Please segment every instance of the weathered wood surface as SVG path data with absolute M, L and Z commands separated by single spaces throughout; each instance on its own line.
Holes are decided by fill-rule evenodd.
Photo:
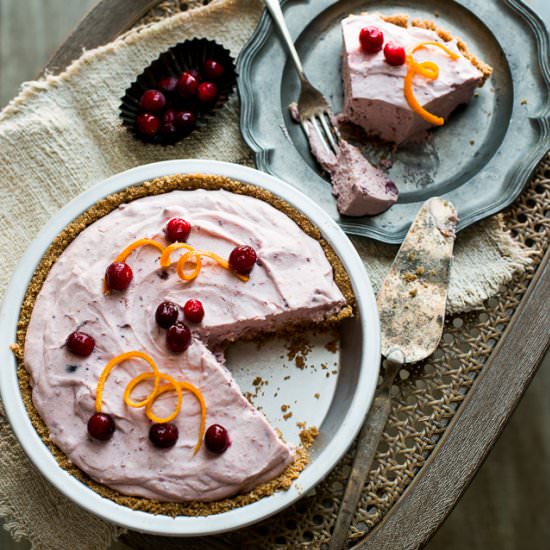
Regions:
M 468 402 L 463 405 L 463 413 L 454 422 L 454 429 L 446 437 L 440 453 L 434 453 L 423 476 L 419 476 L 406 497 L 369 540 L 369 548 L 403 548 L 424 542 L 450 511 L 491 448 L 534 373 L 548 334 L 548 304 L 550 296 L 550 276 L 547 257 L 545 270 L 530 290 L 531 298 L 523 301 L 516 325 L 495 351 L 492 368 L 486 371 Z M 550 356 L 545 362 L 491 454 L 456 509 L 428 545 L 429 550 L 484 550 L 547 549 L 550 539 L 550 526 L 545 513 L 550 495 L 550 401 L 547 396 L 550 385 Z M 0 107 L 16 94 L 19 83 L 34 77 L 60 42 L 96 0 L 0 0 Z M 104 0 L 83 29 L 77 30 L 49 62 L 48 69 L 62 68 L 79 55 L 83 47 L 89 48 L 106 42 L 132 24 L 143 12 L 143 0 Z M 9 550 L 29 547 L 25 544 L 14 544 L 0 529 L 0 547 Z M 550 4 L 545 0 L 528 0 L 528 4 L 543 11 L 550 23 Z M 144 537 L 134 536 L 136 548 L 153 548 Z M 160 539 L 158 548 L 183 547 L 172 540 L 173 544 L 166 546 Z

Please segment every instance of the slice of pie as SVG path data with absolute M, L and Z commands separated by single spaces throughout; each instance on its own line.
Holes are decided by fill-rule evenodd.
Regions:
M 329 148 L 320 134 L 310 121 L 306 120 L 301 123 L 307 136 L 311 152 L 323 169 L 330 175 L 332 186 L 332 192 L 335 197 L 338 211 L 341 215 L 352 216 L 370 216 L 380 214 L 389 208 L 397 201 L 399 193 L 395 184 L 380 170 L 371 164 L 358 148 L 341 138 L 338 143 L 338 150 L 336 154 Z M 300 122 L 300 116 L 298 106 L 295 102 L 288 106 L 290 113 L 295 122 Z
M 491 68 L 475 57 L 461 40 L 438 28 L 433 22 L 416 20 L 409 25 L 407 16 L 384 16 L 374 13 L 365 13 L 358 15 L 350 15 L 342 21 L 343 44 L 342 71 L 344 94 L 344 118 L 363 128 L 368 134 L 399 144 L 436 125 L 441 125 L 456 107 L 471 100 L 476 87 L 481 86 L 491 74 Z M 387 45 L 404 49 L 402 57 L 395 60 L 385 54 Z M 362 44 L 360 37 L 363 29 L 374 29 L 371 33 L 373 44 Z M 407 76 L 410 72 L 411 82 L 407 93 Z M 422 67 L 423 62 L 431 65 Z
M 30 376 L 34 421 L 43 424 L 40 433 L 60 450 L 64 467 L 87 474 L 81 478 L 111 498 L 127 504 L 129 496 L 171 503 L 211 502 L 249 491 L 275 479 L 297 475 L 293 463 L 301 451 L 284 442 L 264 417 L 244 397 L 224 364 L 220 344 L 306 324 L 335 322 L 351 315 L 353 298 L 345 271 L 316 229 L 294 209 L 270 193 L 216 176 L 174 176 L 131 189 L 105 200 L 70 226 L 53 247 L 45 263 L 55 261 L 47 274 L 38 270 L 36 277 L 45 279 L 32 307 L 24 344 L 24 366 Z M 203 187 L 155 194 L 153 190 L 186 187 Z M 286 485 L 273 483 L 271 490 Z M 140 501 L 140 509 L 149 509 Z

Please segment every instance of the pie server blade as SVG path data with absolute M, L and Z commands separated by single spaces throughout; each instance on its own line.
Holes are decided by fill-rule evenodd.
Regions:
M 380 289 L 377 299 L 381 328 L 381 354 L 385 357 L 383 377 L 358 439 L 356 455 L 330 543 L 329 550 L 341 550 L 346 543 L 348 531 L 391 408 L 390 390 L 397 373 L 404 364 L 417 362 L 430 356 L 437 347 L 442 336 L 449 277 L 457 219 L 456 210 L 450 202 L 440 198 L 432 198 L 425 202 L 417 214 Z

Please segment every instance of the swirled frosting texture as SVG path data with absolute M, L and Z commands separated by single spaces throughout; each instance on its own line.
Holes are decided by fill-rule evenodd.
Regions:
M 275 329 L 288 322 L 323 319 L 339 310 L 346 303 L 333 278 L 332 269 L 319 243 L 305 234 L 293 221 L 273 207 L 257 199 L 222 191 L 177 191 L 141 199 L 122 206 L 88 227 L 69 245 L 52 268 L 35 303 L 25 342 L 25 365 L 31 375 L 33 403 L 60 449 L 80 468 L 97 481 L 127 494 L 174 502 L 216 500 L 244 491 L 279 475 L 292 460 L 293 450 L 281 441 L 263 416 L 246 401 L 229 373 L 203 343 L 218 344 L 251 332 Z M 134 359 L 114 369 L 104 389 L 103 411 L 114 415 L 117 429 L 111 441 L 104 443 L 90 439 L 85 426 L 94 409 L 96 385 L 103 367 L 113 356 L 134 349 L 149 353 L 162 371 L 200 387 L 207 405 L 207 426 L 218 423 L 227 428 L 233 443 L 223 455 L 214 456 L 203 447 L 192 456 L 199 428 L 200 407 L 192 394 L 184 393 L 182 411 L 175 421 L 181 434 L 174 449 L 158 450 L 148 441 L 149 422 L 142 409 L 128 409 L 121 398 L 129 379 L 149 368 L 144 363 Z M 164 242 L 163 228 L 173 216 L 185 217 L 193 226 L 188 244 L 227 257 L 234 246 L 248 243 L 256 249 L 260 260 L 245 284 L 228 271 L 206 258 L 200 276 L 189 284 L 180 280 L 173 267 L 163 271 L 159 266 L 159 252 L 152 248 L 137 249 L 127 260 L 135 275 L 129 290 L 103 295 L 102 279 L 106 267 L 126 245 L 144 236 Z M 184 354 L 170 354 L 165 345 L 165 331 L 157 326 L 153 315 L 158 304 L 166 299 L 182 304 L 191 297 L 202 300 L 206 314 L 199 328 L 190 325 L 194 333 L 193 344 Z M 77 329 L 90 333 L 97 342 L 93 353 L 85 359 L 73 355 L 64 347 L 68 334 Z M 158 398 L 154 411 L 160 416 L 168 415 L 176 400 L 170 392 Z

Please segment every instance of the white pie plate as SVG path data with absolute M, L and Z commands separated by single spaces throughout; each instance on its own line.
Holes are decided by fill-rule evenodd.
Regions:
M 328 474 L 349 447 L 359 430 L 373 398 L 379 372 L 379 326 L 375 297 L 362 261 L 350 241 L 329 215 L 306 196 L 281 180 L 253 169 L 233 164 L 206 160 L 174 160 L 140 166 L 104 180 L 73 200 L 50 220 L 30 246 L 17 266 L 6 292 L 0 317 L 0 388 L 5 410 L 15 433 L 28 456 L 43 475 L 60 491 L 79 505 L 104 519 L 128 528 L 153 534 L 176 536 L 195 536 L 212 534 L 244 527 L 284 509 L 310 490 Z M 35 431 L 28 416 L 21 397 L 16 372 L 16 363 L 9 347 L 15 340 L 19 312 L 26 289 L 39 261 L 53 239 L 72 220 L 99 200 L 112 193 L 147 180 L 177 173 L 201 173 L 222 175 L 262 187 L 281 197 L 306 215 L 319 229 L 337 253 L 351 278 L 358 306 L 358 315 L 347 323 L 341 332 L 340 370 L 337 376 L 328 377 L 324 371 L 294 369 L 292 383 L 293 399 L 297 397 L 293 420 L 306 418 L 317 422 L 321 432 L 311 452 L 311 462 L 287 491 L 279 492 L 249 505 L 220 514 L 202 517 L 170 517 L 133 510 L 102 497 L 61 468 Z M 324 395 L 317 406 L 312 406 L 311 396 L 315 382 L 311 376 L 323 381 Z M 273 417 L 275 408 L 266 403 L 271 398 L 265 398 L 268 418 Z M 299 398 L 301 389 L 308 383 L 303 400 Z M 274 422 L 285 430 L 286 424 Z

